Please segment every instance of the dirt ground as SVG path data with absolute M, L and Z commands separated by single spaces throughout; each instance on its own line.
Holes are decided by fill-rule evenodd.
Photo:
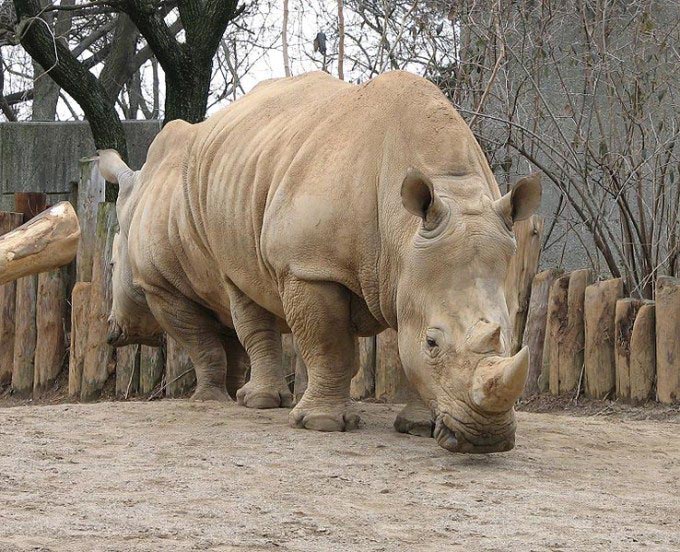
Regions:
M 433 440 L 396 434 L 391 428 L 397 405 L 360 404 L 365 427 L 345 434 L 325 434 L 288 428 L 285 410 L 255 411 L 235 406 L 167 400 L 156 402 L 100 403 L 0 408 L 0 550 L 126 551 L 131 550 L 288 550 L 292 551 L 549 550 L 680 550 L 680 425 L 676 416 L 666 420 L 634 420 L 594 415 L 579 418 L 569 414 L 519 413 L 517 447 L 509 453 L 479 456 L 454 455 L 436 446 Z

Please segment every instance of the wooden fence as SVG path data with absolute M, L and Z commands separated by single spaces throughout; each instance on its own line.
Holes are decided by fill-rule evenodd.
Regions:
M 195 386 L 195 375 L 188 355 L 169 337 L 161 347 L 133 345 L 116 349 L 106 343 L 111 302 L 112 255 L 113 241 L 118 228 L 114 204 L 104 201 L 105 183 L 99 173 L 96 159 L 81 160 L 80 180 L 70 196 L 78 214 L 82 235 L 74 265 L 0 286 L 0 385 L 11 384 L 14 394 L 39 396 L 56 385 L 60 371 L 68 371 L 68 395 L 75 400 L 92 401 L 102 397 L 176 397 L 186 395 Z M 516 329 L 511 343 L 514 353 L 524 344 L 530 347 L 532 360 L 525 395 L 549 390 L 553 393 L 571 393 L 583 387 L 587 395 L 598 398 L 617 397 L 639 401 L 657 397 L 662 402 L 680 401 L 680 282 L 671 278 L 658 278 L 656 309 L 653 303 L 622 298 L 621 280 L 594 282 L 590 270 L 578 270 L 566 275 L 554 269 L 537 274 L 543 221 L 537 216 L 516 225 L 518 252 L 511 263 L 506 288 L 509 310 Z M 375 337 L 359 338 L 358 354 L 359 371 L 351 383 L 352 398 L 404 402 L 411 393 L 399 361 L 396 331 L 388 330 Z M 45 194 L 23 194 L 16 194 L 16 213 L 0 212 L 0 234 L 9 231 L 46 207 Z M 296 353 L 292 336 L 283 336 L 284 368 L 297 399 L 306 388 L 306 368 Z

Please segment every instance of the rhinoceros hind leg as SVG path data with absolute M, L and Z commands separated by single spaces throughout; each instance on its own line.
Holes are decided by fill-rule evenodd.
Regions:
M 293 397 L 287 385 L 283 371 L 281 337 L 275 316 L 256 304 L 236 288 L 230 287 L 230 304 L 235 327 L 239 339 L 250 358 L 251 369 L 250 380 L 235 393 L 239 404 L 250 408 L 265 409 L 291 406 Z
M 152 294 L 146 294 L 148 304 L 154 316 L 163 329 L 177 341 L 187 352 L 194 366 L 197 383 L 196 390 L 190 399 L 199 401 L 212 400 L 227 402 L 231 400 L 226 391 L 226 356 L 223 344 L 225 330 L 209 311 L 180 295 L 163 291 L 159 291 Z
M 235 399 L 237 391 L 247 382 L 248 375 L 250 371 L 250 359 L 245 349 L 240 342 L 237 336 L 230 328 L 225 339 L 224 344 L 227 360 L 227 378 L 226 383 L 227 391 L 231 397 Z
M 433 437 L 434 421 L 431 410 L 417 397 L 412 397 L 402 409 L 397 416 L 394 423 L 394 427 L 397 432 L 426 437 Z
M 335 283 L 317 282 L 307 282 L 293 278 L 286 282 L 283 295 L 286 319 L 296 339 L 299 353 L 307 366 L 308 376 L 308 386 L 302 398 L 289 414 L 289 423 L 294 427 L 323 431 L 343 431 L 356 428 L 360 422 L 359 416 L 351 410 L 350 380 L 357 369 L 357 360 L 355 355 L 356 341 L 351 329 L 349 294 L 345 288 Z

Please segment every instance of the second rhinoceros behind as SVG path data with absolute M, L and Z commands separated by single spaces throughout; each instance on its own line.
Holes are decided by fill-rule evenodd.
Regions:
M 356 337 L 376 334 L 389 326 L 398 330 L 399 353 L 408 379 L 432 417 L 436 442 L 450 451 L 487 452 L 508 450 L 514 446 L 515 426 L 513 404 L 523 388 L 528 362 L 527 350 L 508 357 L 510 325 L 503 284 L 514 249 L 513 222 L 529 217 L 540 203 L 540 185 L 536 176 L 522 180 L 502 198 L 486 159 L 468 127 L 435 85 L 405 72 L 392 72 L 357 87 L 320 73 L 269 81 L 200 124 L 171 121 L 153 141 L 142 171 L 132 172 L 112 149 L 101 152 L 101 169 L 106 179 L 120 184 L 117 210 L 120 226 L 115 255 L 111 343 L 147 342 L 164 330 L 187 350 L 197 371 L 196 399 L 227 399 L 226 384 L 232 374 L 226 357 L 250 357 L 251 378 L 236 394 L 241 405 L 258 408 L 292 405 L 282 369 L 280 331 L 292 331 L 309 372 L 308 389 L 288 417 L 295 427 L 338 432 L 357 425 L 349 396 L 350 380 L 357 370 Z

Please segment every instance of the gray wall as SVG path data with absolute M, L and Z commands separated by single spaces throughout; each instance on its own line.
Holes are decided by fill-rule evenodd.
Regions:
M 44 192 L 48 194 L 48 203 L 52 204 L 61 200 L 68 199 L 72 181 L 77 183 L 79 176 L 79 159 L 91 156 L 96 153 L 89 127 L 86 122 L 23 122 L 19 123 L 0 123 L 0 210 L 12 210 L 14 203 L 13 194 L 20 191 L 33 192 Z M 127 121 L 123 123 L 127 136 L 131 168 L 139 169 L 144 162 L 149 145 L 160 129 L 160 121 Z

